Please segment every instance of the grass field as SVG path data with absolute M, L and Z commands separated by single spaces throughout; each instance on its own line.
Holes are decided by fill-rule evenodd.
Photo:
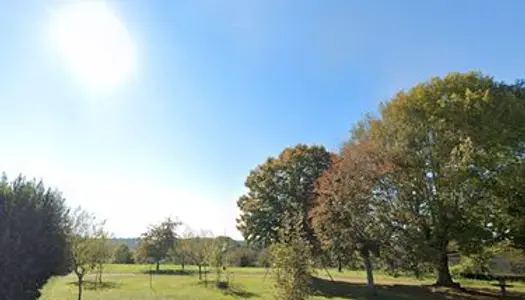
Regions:
M 146 273 L 154 267 L 147 265 L 108 265 L 103 276 L 104 285 L 95 288 L 93 283 L 94 275 L 87 276 L 84 294 L 84 300 L 115 300 L 119 299 L 140 300 L 154 300 L 241 299 L 268 300 L 274 299 L 273 285 L 270 276 L 265 277 L 266 269 L 258 268 L 239 268 L 231 269 L 231 288 L 225 291 L 217 289 L 212 282 L 207 287 L 198 280 L 197 269 L 193 267 L 186 267 L 186 273 L 180 272 L 180 266 L 163 265 L 161 269 L 166 273 L 151 276 Z M 460 280 L 461 285 L 467 289 L 462 291 L 444 289 L 437 289 L 429 286 L 433 280 L 427 279 L 422 281 L 407 277 L 394 278 L 380 273 L 376 274 L 377 288 L 377 295 L 370 295 L 364 283 L 365 273 L 358 271 L 346 271 L 342 273 L 330 270 L 331 275 L 335 278 L 333 282 L 327 277 L 326 271 L 320 270 L 317 278 L 313 281 L 314 299 L 345 299 L 364 300 L 373 299 L 396 300 L 417 300 L 421 299 L 436 300 L 455 299 L 478 300 L 500 299 L 497 287 L 492 286 L 489 282 Z M 76 299 L 77 287 L 75 283 L 76 276 L 56 277 L 45 286 L 42 300 L 59 300 Z M 509 289 L 509 299 L 525 299 L 525 283 L 512 283 L 513 287 Z M 211 282 L 214 278 L 213 273 L 207 276 Z

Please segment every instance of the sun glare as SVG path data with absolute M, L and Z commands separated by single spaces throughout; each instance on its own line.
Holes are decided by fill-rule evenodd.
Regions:
M 57 10 L 53 11 L 51 25 L 52 42 L 60 54 L 65 59 L 75 75 L 82 83 L 93 89 L 103 89 L 115 86 L 124 81 L 134 70 L 136 61 L 133 44 L 125 27 L 111 11 L 103 1 L 90 1 L 88 2 L 77 2 L 66 5 Z

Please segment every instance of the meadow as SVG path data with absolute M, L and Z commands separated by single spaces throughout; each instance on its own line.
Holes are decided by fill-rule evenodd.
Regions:
M 149 265 L 106 265 L 102 284 L 95 287 L 93 274 L 87 275 L 83 300 L 114 300 L 119 299 L 142 300 L 162 300 L 166 299 L 181 300 L 215 299 L 219 300 L 234 299 L 249 299 L 266 300 L 275 299 L 275 295 L 271 275 L 266 273 L 265 268 L 230 268 L 230 288 L 225 290 L 217 289 L 214 284 L 214 275 L 212 271 L 207 275 L 208 281 L 207 287 L 203 281 L 199 281 L 196 267 L 186 267 L 183 273 L 180 266 L 170 265 L 163 265 L 160 274 L 149 275 L 155 268 Z M 499 288 L 492 285 L 494 282 L 467 280 L 458 280 L 465 289 L 459 290 L 432 287 L 433 278 L 419 280 L 408 277 L 399 277 L 395 278 L 379 272 L 375 274 L 377 285 L 377 295 L 372 295 L 367 289 L 365 283 L 365 274 L 361 271 L 345 271 L 340 273 L 335 270 L 328 271 L 333 278 L 333 282 L 325 270 L 319 270 L 312 284 L 314 299 L 343 299 L 366 300 L 370 299 L 407 300 L 425 299 L 434 300 L 456 299 L 477 300 L 501 299 L 499 295 Z M 76 299 L 77 294 L 76 277 L 72 275 L 54 278 L 48 282 L 43 291 L 42 300 Z M 507 299 L 525 299 L 525 283 L 511 283 Z

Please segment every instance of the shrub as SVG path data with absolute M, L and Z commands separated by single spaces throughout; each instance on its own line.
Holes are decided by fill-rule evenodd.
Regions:
M 304 241 L 295 236 L 289 243 L 283 243 L 275 244 L 271 247 L 270 251 L 273 263 L 272 268 L 278 300 L 300 300 L 309 299 L 311 293 L 310 286 L 311 277 L 313 270 L 313 262 L 310 253 L 310 249 Z

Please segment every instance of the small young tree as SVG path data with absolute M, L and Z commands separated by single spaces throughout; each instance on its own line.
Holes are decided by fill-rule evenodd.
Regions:
M 207 261 L 211 248 L 213 244 L 213 240 L 210 234 L 203 231 L 199 234 L 195 234 L 188 230 L 185 235 L 187 237 L 181 245 L 189 260 L 194 264 L 198 266 L 199 280 L 202 280 L 203 268 L 205 269 L 207 265 Z M 204 275 L 206 275 L 206 270 L 204 270 Z
M 95 216 L 79 207 L 70 215 L 70 222 L 69 227 L 70 231 L 69 236 L 72 251 L 73 271 L 77 277 L 78 289 L 78 300 L 82 300 L 84 278 L 86 274 L 95 269 L 97 265 L 98 239 L 98 235 L 101 231 L 104 223 L 97 222 Z
M 181 269 L 183 273 L 185 271 L 185 267 L 187 263 L 187 256 L 188 256 L 185 250 L 187 247 L 183 244 L 187 243 L 187 241 L 182 239 L 178 239 L 180 240 L 177 240 L 175 248 L 173 252 L 174 261 L 181 265 Z
M 151 226 L 150 227 L 147 232 L 143 234 L 138 249 L 138 256 L 144 258 L 150 258 L 156 263 L 156 271 L 159 272 L 160 268 L 160 260 L 167 258 L 170 251 L 173 247 L 177 238 L 176 231 L 177 227 L 181 224 L 179 221 L 174 221 L 169 218 L 157 225 Z
M 207 264 L 215 269 L 216 273 L 216 284 L 218 288 L 228 288 L 229 284 L 229 276 L 227 268 L 226 256 L 228 249 L 228 244 L 226 241 L 216 238 L 208 249 L 207 260 Z M 222 276 L 225 272 L 226 276 L 224 281 Z
M 277 243 L 270 246 L 270 251 L 272 258 L 272 273 L 275 280 L 275 284 L 278 300 L 300 300 L 309 299 L 311 294 L 310 284 L 313 269 L 313 261 L 311 257 L 311 250 L 308 245 L 297 233 L 286 239 L 290 242 L 284 243 Z
M 98 283 L 102 283 L 102 277 L 104 265 L 110 261 L 112 255 L 113 249 L 113 245 L 110 240 L 109 235 L 101 225 L 96 233 L 94 244 L 94 260 L 96 272 L 96 277 L 95 281 Z
M 182 234 L 181 238 L 177 239 L 173 253 L 172 253 L 175 257 L 177 262 L 181 264 L 182 271 L 184 272 L 186 263 L 192 263 L 191 252 L 191 238 L 194 236 L 190 230 L 185 230 Z

